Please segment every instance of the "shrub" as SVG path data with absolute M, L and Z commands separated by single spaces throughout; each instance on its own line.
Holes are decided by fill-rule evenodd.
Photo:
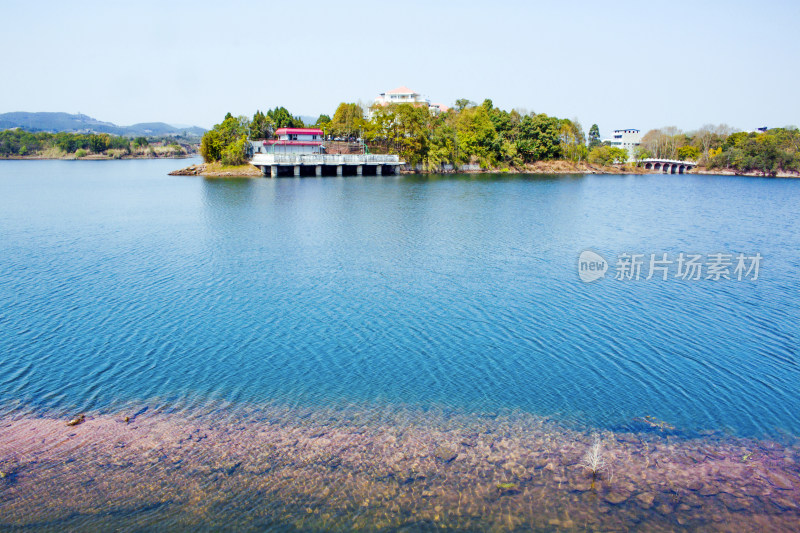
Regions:
M 86 150 L 81 148 L 81 149 L 76 150 L 75 155 L 76 158 L 81 158 L 86 156 L 87 155 L 87 151 Z

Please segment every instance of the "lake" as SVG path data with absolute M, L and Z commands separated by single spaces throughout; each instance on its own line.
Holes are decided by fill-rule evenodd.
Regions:
M 790 531 L 799 524 L 800 324 L 800 190 L 795 180 L 691 175 L 422 175 L 328 178 L 208 179 L 165 175 L 185 162 L 171 160 L 131 161 L 0 161 L 0 486 L 0 527 L 27 526 L 36 529 L 216 529 L 265 530 L 435 529 L 441 526 L 478 530 L 639 527 L 730 529 L 734 523 Z M 586 283 L 578 260 L 585 251 L 607 267 L 605 277 Z M 608 462 L 592 476 L 583 459 L 597 440 Z M 72 427 L 64 423 L 81 412 L 87 421 Z

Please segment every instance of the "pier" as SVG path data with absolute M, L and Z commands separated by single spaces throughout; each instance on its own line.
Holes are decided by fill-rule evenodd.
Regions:
M 399 166 L 403 164 L 398 155 L 356 154 L 281 153 L 255 153 L 250 163 L 259 168 L 263 175 L 272 177 L 287 176 L 321 176 L 368 175 L 379 176 L 387 174 L 395 174 Z

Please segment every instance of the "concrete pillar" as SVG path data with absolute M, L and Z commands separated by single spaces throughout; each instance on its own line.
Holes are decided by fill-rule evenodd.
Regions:
M 376 166 L 376 175 L 378 176 L 382 176 L 383 167 L 380 164 Z
M 300 165 L 295 165 L 294 168 L 294 175 L 295 177 L 299 177 L 301 168 Z
M 363 167 L 362 165 L 358 165 L 356 168 L 356 172 L 357 176 L 362 176 L 363 174 Z
M 266 166 L 259 166 L 261 167 L 257 167 L 260 169 L 263 176 L 266 176 L 268 171 L 267 170 L 268 167 Z
M 273 165 L 272 167 L 271 165 L 271 173 L 270 173 L 272 178 L 276 178 L 278 175 L 278 167 L 277 165 Z
M 338 176 L 342 176 L 343 174 L 343 166 L 341 165 L 337 165 L 336 168 L 336 175 Z
M 315 170 L 315 174 L 317 177 L 321 177 L 322 175 L 322 165 L 316 165 Z

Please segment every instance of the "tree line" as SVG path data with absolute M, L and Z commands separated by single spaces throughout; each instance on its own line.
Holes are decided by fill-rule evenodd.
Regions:
M 800 171 L 800 159 L 797 154 L 800 137 L 797 128 L 789 127 L 753 133 L 737 132 L 727 126 L 705 126 L 694 132 L 685 133 L 672 126 L 648 131 L 632 155 L 619 147 L 601 141 L 597 124 L 592 125 L 587 136 L 580 121 L 513 109 L 509 111 L 497 108 L 489 98 L 478 104 L 467 99 L 458 99 L 453 108 L 434 115 L 425 105 L 399 104 L 372 106 L 368 115 L 358 103 L 341 103 L 332 116 L 322 114 L 314 124 L 305 124 L 282 106 L 265 112 L 257 111 L 252 118 L 227 114 L 224 120 L 203 136 L 200 151 L 206 161 L 220 161 L 224 164 L 244 164 L 249 158 L 249 139 L 271 139 L 279 128 L 315 126 L 322 129 L 328 139 L 363 140 L 371 152 L 397 154 L 411 166 L 431 171 L 441 170 L 443 166 L 478 165 L 485 169 L 510 168 L 525 169 L 525 165 L 539 161 L 565 160 L 577 163 L 585 162 L 602 165 L 625 164 L 632 160 L 655 158 L 690 160 L 707 167 L 731 169 L 738 172 L 758 171 L 771 176 L 781 172 Z
M 561 158 L 580 162 L 592 156 L 582 127 L 578 121 L 513 110 L 509 112 L 496 108 L 488 98 L 480 106 L 465 99 L 457 101 L 455 109 L 434 116 L 426 106 L 403 104 L 374 107 L 368 119 L 359 103 L 341 103 L 332 116 L 321 114 L 314 125 L 306 125 L 281 106 L 263 113 L 257 110 L 252 119 L 243 116 L 233 117 L 229 112 L 222 122 L 207 132 L 202 139 L 200 151 L 206 161 L 220 161 L 224 164 L 243 164 L 247 159 L 247 139 L 269 139 L 279 128 L 313 126 L 321 128 L 329 138 L 348 139 L 363 139 L 371 151 L 398 154 L 409 164 L 433 170 L 445 165 L 477 164 L 485 168 L 521 166 L 529 162 Z
M 726 125 L 705 125 L 696 131 L 685 133 L 673 127 L 650 130 L 642 139 L 641 146 L 636 149 L 634 155 L 636 159 L 652 158 L 690 160 L 708 168 L 730 170 L 740 173 L 756 172 L 773 176 L 780 172 L 800 172 L 800 130 L 792 126 L 753 132 L 738 132 Z
M 173 139 L 149 139 L 143 136 L 132 138 L 103 133 L 99 134 L 86 134 L 62 132 L 57 133 L 41 132 L 30 132 L 19 129 L 0 130 L 0 157 L 31 156 L 39 156 L 46 154 L 66 156 L 71 154 L 77 157 L 81 157 L 91 154 L 101 154 L 119 157 L 126 155 L 151 153 L 155 155 L 156 151 L 152 149 L 151 144 L 162 144 L 165 146 L 158 152 L 168 155 L 180 155 L 186 153 L 188 147 L 183 147 Z

